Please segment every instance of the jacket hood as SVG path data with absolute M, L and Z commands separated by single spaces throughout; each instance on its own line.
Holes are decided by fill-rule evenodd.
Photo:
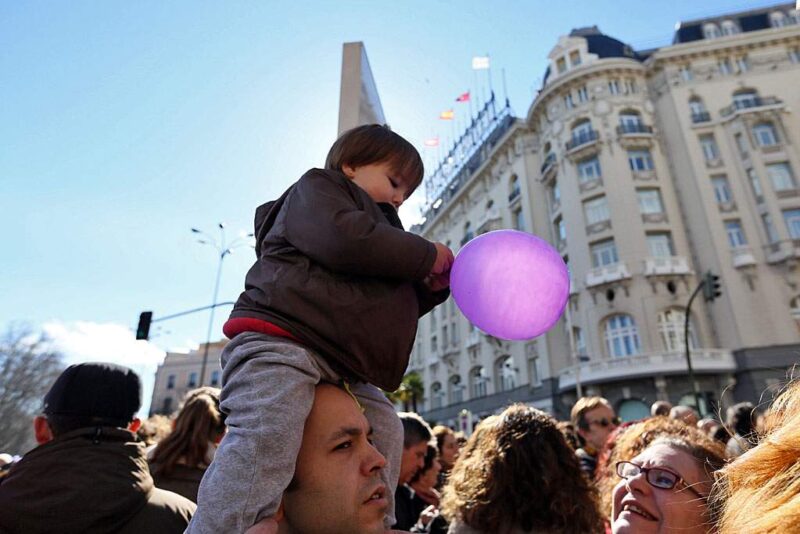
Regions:
M 144 452 L 144 445 L 129 431 L 115 428 L 103 427 L 76 430 L 32 450 L 16 465 L 0 485 L 0 531 L 33 533 L 42 532 L 116 532 L 145 506 L 153 487 Z

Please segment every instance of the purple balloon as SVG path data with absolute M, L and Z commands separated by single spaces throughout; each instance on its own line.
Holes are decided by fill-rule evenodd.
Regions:
M 459 252 L 452 267 L 450 278 L 452 295 L 463 314 L 475 325 L 483 331 L 498 338 L 509 340 L 522 340 L 534 338 L 550 329 L 562 315 L 568 298 L 570 281 L 567 268 L 559 253 L 546 241 L 534 235 L 514 230 L 498 230 L 481 235 L 467 243 Z

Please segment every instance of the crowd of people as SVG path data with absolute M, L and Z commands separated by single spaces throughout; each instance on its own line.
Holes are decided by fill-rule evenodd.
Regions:
M 308 533 L 385 533 L 387 513 L 396 519 L 390 531 L 439 534 L 604 533 L 676 532 L 686 533 L 800 532 L 800 381 L 790 385 L 761 416 L 748 402 L 730 406 L 725 421 L 699 419 L 691 407 L 654 403 L 650 418 L 621 424 L 608 400 L 597 396 L 577 399 L 567 423 L 521 403 L 481 420 L 468 437 L 442 425 L 432 427 L 416 413 L 399 413 L 403 436 L 397 487 L 388 488 L 383 480 L 388 461 L 373 444 L 377 438 L 358 399 L 343 384 L 317 384 L 311 412 L 304 425 L 296 468 L 275 514 L 252 525 L 247 534 Z M 81 364 L 68 368 L 52 387 L 32 425 L 39 446 L 20 457 L 1 456 L 11 465 L 0 482 L 0 532 L 184 532 L 195 512 L 198 487 L 228 429 L 217 389 L 205 387 L 188 392 L 179 410 L 169 418 L 154 416 L 147 432 L 135 415 L 140 406 L 141 384 L 132 370 L 109 364 Z

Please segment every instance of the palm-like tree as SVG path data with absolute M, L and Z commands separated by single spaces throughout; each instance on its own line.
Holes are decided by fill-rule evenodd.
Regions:
M 413 371 L 405 375 L 398 389 L 393 392 L 387 392 L 386 395 L 393 403 L 401 403 L 405 411 L 411 410 L 417 413 L 417 403 L 424 399 L 424 385 L 422 379 L 418 373 Z

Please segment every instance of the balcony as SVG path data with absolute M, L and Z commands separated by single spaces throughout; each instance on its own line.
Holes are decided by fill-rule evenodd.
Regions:
M 688 259 L 681 256 L 671 256 L 667 257 L 649 257 L 644 260 L 644 276 L 687 275 L 692 274 L 692 270 L 689 265 Z
M 732 264 L 736 269 L 754 265 L 756 264 L 756 260 L 751 249 L 748 247 L 738 247 L 731 250 L 732 260 Z
M 480 343 L 481 333 L 477 328 L 473 328 L 473 330 L 468 333 L 467 338 L 467 346 L 472 347 Z
M 643 135 L 648 136 L 652 136 L 653 132 L 652 126 L 647 125 L 640 123 L 629 122 L 618 125 L 616 129 L 617 134 L 623 136 L 639 136 Z
M 572 295 L 578 294 L 580 289 L 576 280 L 573 275 L 570 274 L 569 279 L 570 286 L 569 287 L 569 294 Z
M 592 129 L 573 134 L 571 139 L 567 142 L 565 146 L 568 153 L 596 144 L 599 138 L 597 131 Z
M 732 104 L 720 110 L 721 117 L 728 117 L 738 113 L 746 112 L 769 106 L 783 106 L 783 101 L 775 97 L 760 97 L 756 96 L 748 99 L 735 100 Z
M 587 288 L 632 278 L 624 262 L 614 264 L 595 268 L 587 272 L 585 284 Z
M 563 391 L 574 388 L 578 373 L 582 385 L 586 385 L 624 379 L 669 374 L 684 374 L 688 371 L 684 351 L 671 351 L 650 353 L 592 361 L 566 368 L 559 373 L 559 389 Z M 731 351 L 724 349 L 693 349 L 691 352 L 693 369 L 697 373 L 709 373 L 732 372 L 737 367 Z
M 791 239 L 787 240 L 777 241 L 764 247 L 766 255 L 766 261 L 772 264 L 786 261 L 787 259 L 800 257 L 800 239 Z
M 513 203 L 520 198 L 521 190 L 520 192 L 519 186 L 518 186 L 513 189 L 511 193 L 509 194 L 508 199 L 509 204 Z
M 492 231 L 502 229 L 502 218 L 497 207 L 493 207 L 484 214 L 478 222 L 476 233 L 477 236 Z
M 691 119 L 693 124 L 700 124 L 712 121 L 711 120 L 710 112 L 705 111 L 701 112 L 691 113 Z
M 541 181 L 546 181 L 551 177 L 555 175 L 555 171 L 557 164 L 556 154 L 552 153 L 548 154 L 543 163 L 540 170 L 541 174 Z

